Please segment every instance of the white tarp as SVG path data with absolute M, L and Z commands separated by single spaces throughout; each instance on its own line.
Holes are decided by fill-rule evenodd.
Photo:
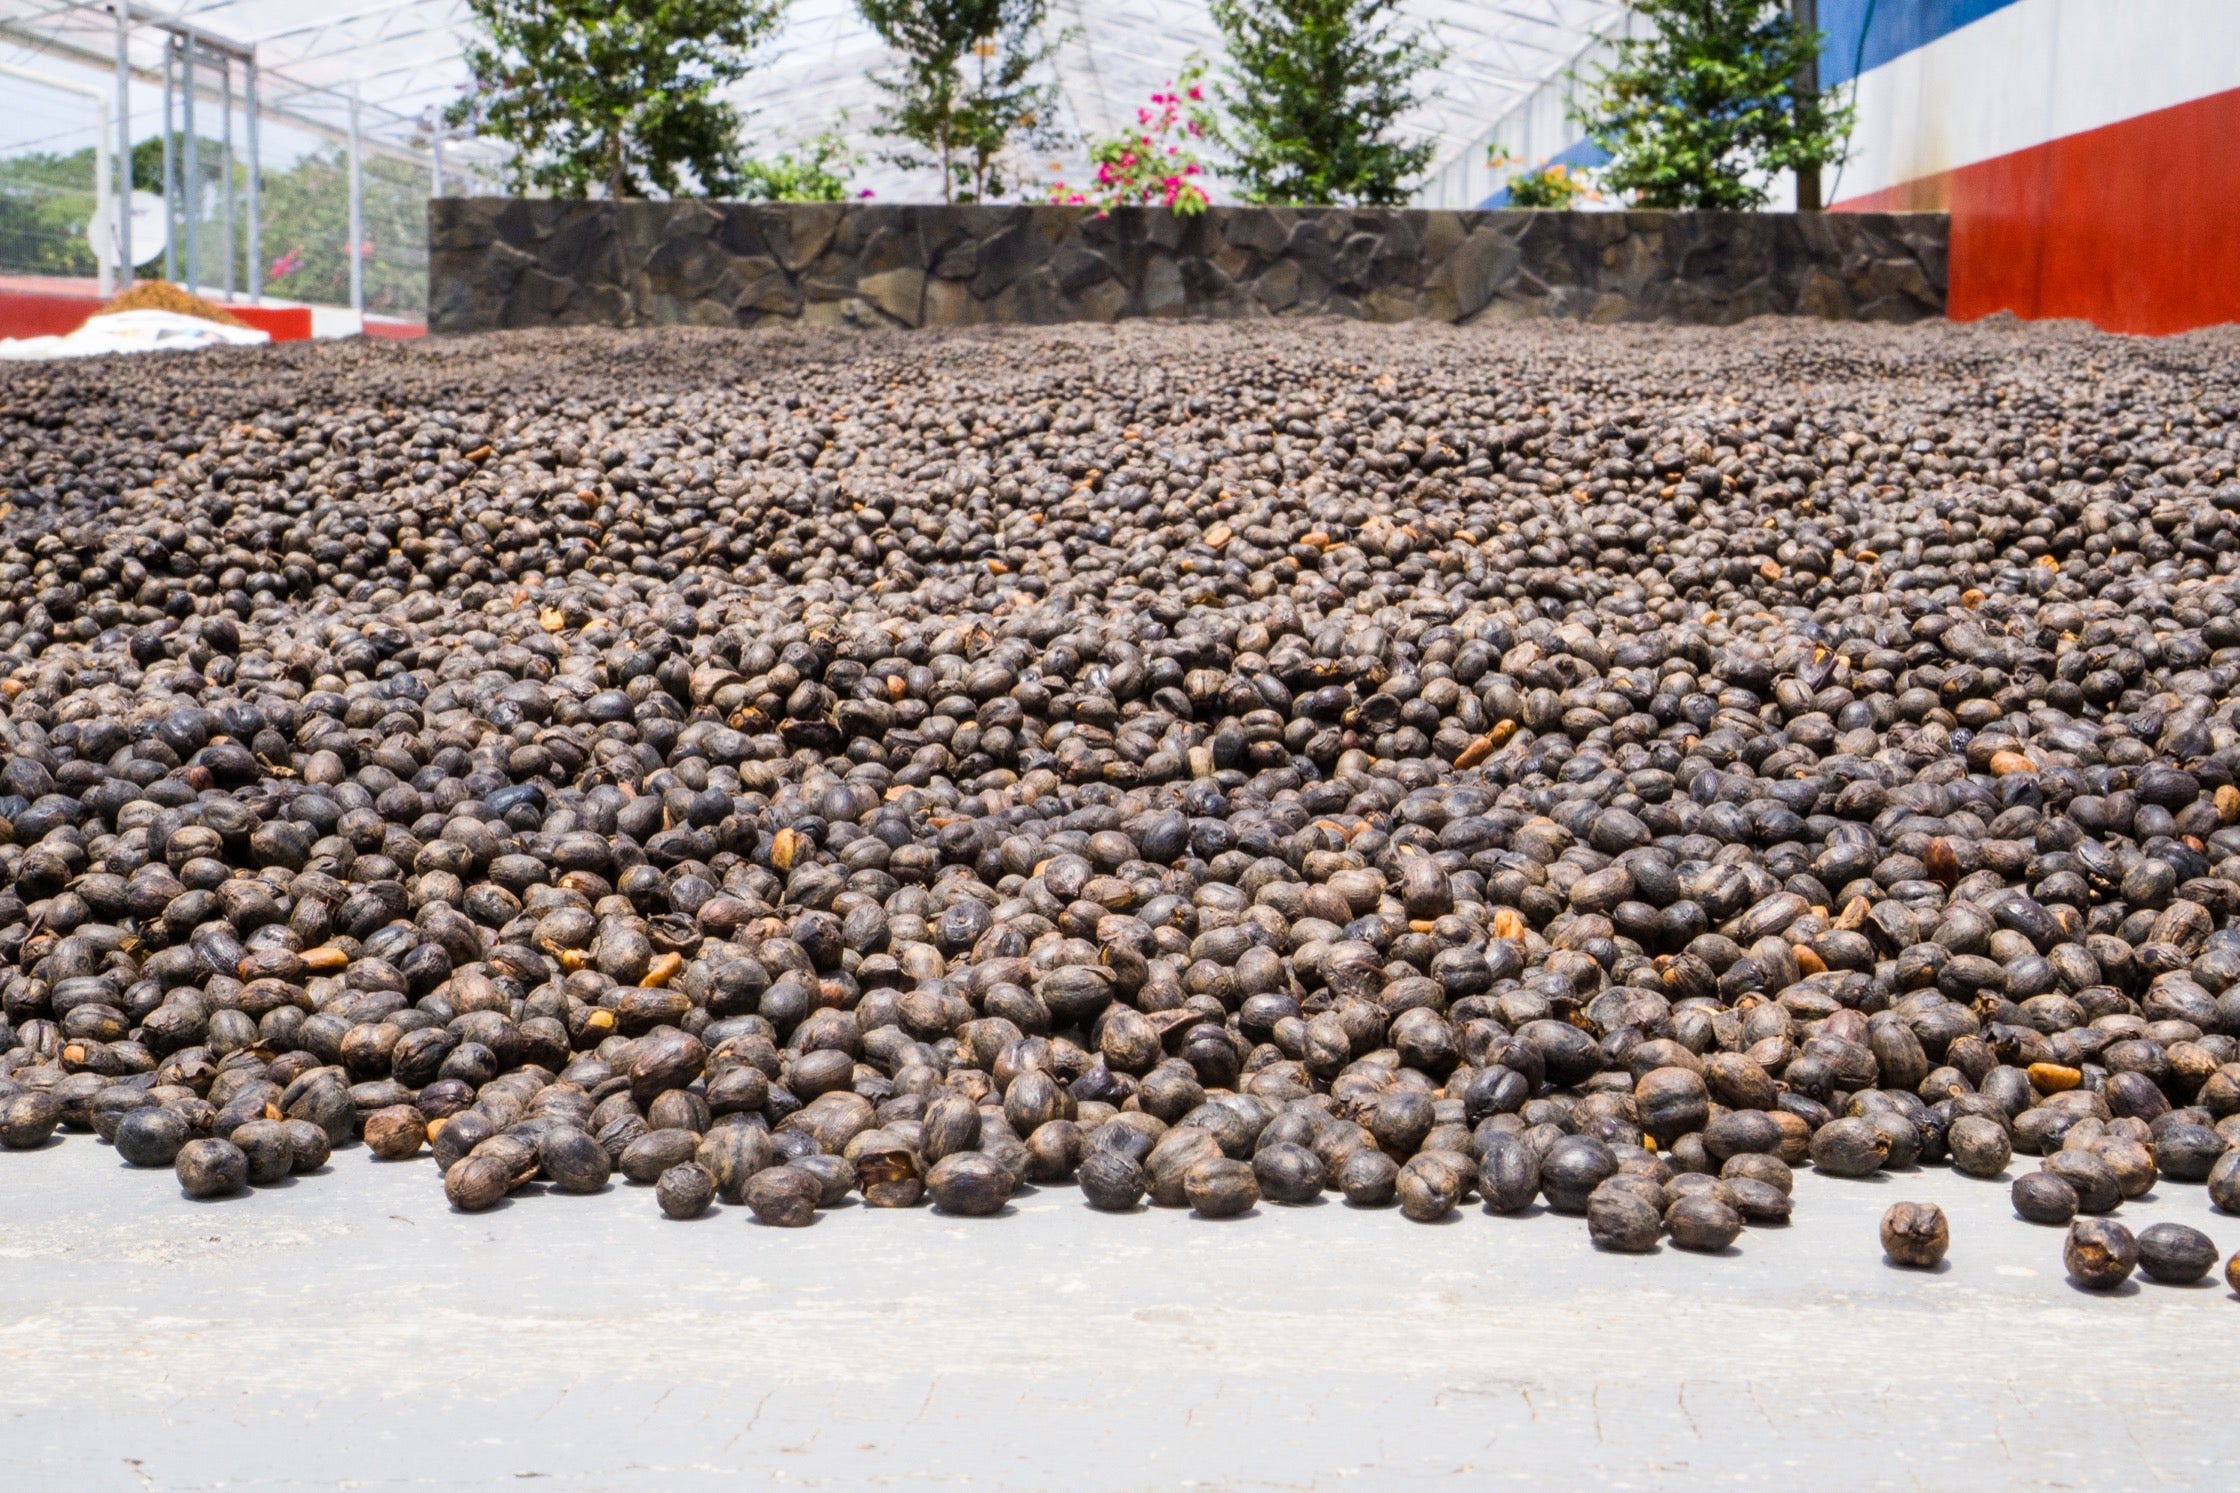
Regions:
M 120 353 L 193 350 L 210 347 L 266 344 L 270 339 L 266 331 L 226 325 L 177 313 L 151 309 L 126 311 L 93 316 L 80 328 L 66 335 L 0 340 L 0 360 L 26 361 Z

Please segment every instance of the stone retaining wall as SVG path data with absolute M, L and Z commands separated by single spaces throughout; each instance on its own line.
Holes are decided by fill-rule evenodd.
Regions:
M 1102 217 L 1070 207 L 575 201 L 473 198 L 430 201 L 430 329 L 436 333 L 557 325 L 756 325 L 773 321 L 914 327 L 1108 320 L 1140 316 L 1232 318 L 1323 314 L 1387 321 L 1546 317 L 1723 324 L 1766 313 L 1899 322 L 1943 314 L 1948 220 L 1941 214 L 1576 213 L 1572 212 L 1220 208 L 1183 220 L 1157 209 L 1124 209 Z

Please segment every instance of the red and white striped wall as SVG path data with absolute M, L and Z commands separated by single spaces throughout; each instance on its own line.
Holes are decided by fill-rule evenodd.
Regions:
M 2240 0 L 1816 0 L 1824 86 L 1853 85 L 1858 114 L 1847 165 L 1827 174 L 1826 191 L 1838 210 L 1946 210 L 1952 217 L 1948 312 L 1964 320 L 2003 310 L 2025 317 L 2078 317 L 2119 332 L 2164 333 L 2240 320 Z M 1613 55 L 1605 35 L 1428 176 L 1415 201 L 1430 207 L 1501 207 L 1506 173 L 1555 161 L 1592 166 L 1602 159 L 1571 114 L 1574 79 Z M 1790 179 L 1768 182 L 1776 210 L 1794 202 Z M 1623 11 L 1611 32 L 1638 34 L 1647 23 Z M 1488 166 L 1489 146 L 1520 165 Z
M 2117 332 L 2163 333 L 2240 320 L 2240 0 L 1820 0 L 1820 21 L 1830 40 L 1822 75 L 1839 82 L 1859 57 L 1852 153 L 1831 192 L 1837 210 L 1944 210 L 1952 215 L 1949 314 L 1960 320 L 2004 310 L 2026 317 L 2080 317 Z

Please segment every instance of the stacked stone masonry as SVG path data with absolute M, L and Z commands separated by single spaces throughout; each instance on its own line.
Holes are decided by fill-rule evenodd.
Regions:
M 1216 208 L 1193 218 L 1131 208 L 1104 215 L 1064 207 L 610 202 L 475 198 L 430 201 L 430 322 L 437 333 L 538 326 L 758 325 L 771 322 L 908 327 L 1116 320 L 1123 317 L 1240 318 L 1323 315 L 1382 321 L 1468 322 L 1528 317 L 1725 324 L 1768 313 L 1904 323 L 1944 313 L 1948 220 L 1941 214 L 1578 213 L 1256 208 Z

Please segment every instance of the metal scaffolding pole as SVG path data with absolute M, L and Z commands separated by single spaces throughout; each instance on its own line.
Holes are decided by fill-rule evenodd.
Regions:
M 440 123 L 431 140 L 431 196 L 440 200 L 444 195 L 443 147 L 444 137 Z
M 130 121 L 130 68 L 128 49 L 130 22 L 126 5 L 120 0 L 115 7 L 116 29 L 116 73 L 114 202 L 117 288 L 128 288 L 134 280 L 134 262 L 131 246 L 132 155 Z
M 253 58 L 244 64 L 245 119 L 247 162 L 246 190 L 247 222 L 247 290 L 252 305 L 261 303 L 263 272 L 261 260 L 260 168 L 257 87 L 258 68 Z
M 359 100 L 357 85 L 353 81 L 349 99 L 347 150 L 348 190 L 348 246 L 350 309 L 362 318 L 364 307 L 363 264 L 362 182 L 360 157 Z
M 199 222 L 202 191 L 195 110 L 196 80 L 195 45 L 189 40 L 181 46 L 183 162 L 184 263 L 187 289 L 198 294 L 200 285 Z
M 217 60 L 221 75 L 223 122 L 221 138 L 222 180 L 220 197 L 224 219 L 220 242 L 224 258 L 223 288 L 225 297 L 229 302 L 233 299 L 237 284 L 236 271 L 236 211 L 234 179 L 232 61 L 222 56 Z
M 128 230 L 129 216 L 117 217 L 112 226 L 108 244 L 96 248 L 98 293 L 105 302 L 115 292 L 117 272 L 123 259 L 120 235 Z M 110 105 L 106 97 L 98 97 L 99 121 L 93 153 L 96 176 L 95 203 L 99 205 L 112 202 L 112 174 L 110 154 L 106 141 L 109 135 Z M 129 163 L 125 176 L 129 187 Z M 129 276 L 129 267 L 123 267 L 123 273 Z
M 163 114 L 161 134 L 162 158 L 162 198 L 166 229 L 163 252 L 163 278 L 174 283 L 178 280 L 178 175 L 175 157 L 175 82 L 178 42 L 167 37 L 164 56 L 163 93 Z

